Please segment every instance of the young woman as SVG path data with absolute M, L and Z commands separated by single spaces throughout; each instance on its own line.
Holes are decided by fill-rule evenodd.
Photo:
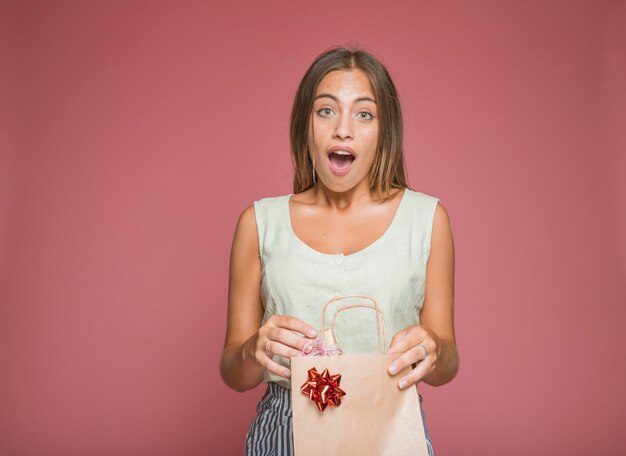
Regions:
M 387 352 L 398 354 L 387 369 L 391 377 L 408 365 L 413 367 L 409 374 L 397 379 L 398 388 L 408 388 L 421 380 L 436 387 L 447 383 L 455 377 L 459 364 L 453 324 L 454 278 L 454 246 L 448 214 L 438 198 L 408 189 L 404 171 L 402 114 L 395 87 L 385 67 L 367 51 L 334 48 L 320 55 L 307 71 L 297 91 L 291 116 L 290 137 L 295 173 L 293 194 L 259 200 L 243 211 L 237 225 L 231 254 L 227 333 L 220 369 L 225 384 L 238 391 L 246 391 L 266 381 L 269 386 L 257 409 L 259 413 L 250 426 L 246 441 L 247 455 L 293 454 L 289 358 L 309 351 L 316 336 L 323 304 L 335 295 L 364 294 L 375 297 L 384 311 L 388 334 L 394 334 Z M 345 353 L 377 353 L 377 338 L 363 328 L 372 328 L 373 315 L 355 312 L 350 318 L 351 333 L 341 335 L 340 345 Z M 429 454 L 434 454 L 424 419 Z

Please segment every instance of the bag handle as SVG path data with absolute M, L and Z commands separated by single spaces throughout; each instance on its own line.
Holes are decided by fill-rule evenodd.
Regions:
M 326 352 L 325 329 L 325 316 L 327 308 L 331 303 L 351 298 L 352 299 L 364 299 L 370 301 L 372 304 L 366 304 L 362 303 L 358 304 L 351 304 L 339 307 L 334 313 L 330 329 L 334 340 L 335 338 L 334 330 L 337 317 L 341 311 L 354 308 L 369 308 L 375 310 L 378 346 L 378 355 L 383 354 L 386 346 L 386 332 L 384 314 L 380 309 L 378 302 L 372 297 L 365 295 L 344 295 L 333 298 L 325 303 L 322 313 L 322 323 L 321 327 L 322 335 L 322 344 L 325 352 Z M 382 342 L 381 339 L 381 319 L 382 321 Z

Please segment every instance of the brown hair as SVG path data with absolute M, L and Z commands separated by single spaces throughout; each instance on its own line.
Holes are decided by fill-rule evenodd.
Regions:
M 361 70 L 368 76 L 377 102 L 379 122 L 379 130 L 376 156 L 370 172 L 370 190 L 373 194 L 383 198 L 388 197 L 392 188 L 407 188 L 403 150 L 403 124 L 400 102 L 394 85 L 388 72 L 382 63 L 370 53 L 364 50 L 341 47 L 333 47 L 318 56 L 305 74 L 296 92 L 290 120 L 290 149 L 295 170 L 293 189 L 293 193 L 299 193 L 313 186 L 312 165 L 308 147 L 309 123 L 315 95 L 319 84 L 326 74 L 335 70 Z

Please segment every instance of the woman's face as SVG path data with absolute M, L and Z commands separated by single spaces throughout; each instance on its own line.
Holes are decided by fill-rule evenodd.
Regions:
M 327 74 L 320 83 L 317 90 L 310 119 L 309 149 L 314 161 L 318 181 L 334 192 L 345 192 L 360 185 L 369 190 L 369 172 L 374 160 L 377 146 L 379 125 L 376 102 L 369 80 L 363 71 L 357 69 L 349 71 L 335 70 Z

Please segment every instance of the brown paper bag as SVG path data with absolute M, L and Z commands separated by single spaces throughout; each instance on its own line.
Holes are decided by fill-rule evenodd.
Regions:
M 335 298 L 326 303 L 322 312 L 322 337 L 324 333 L 324 316 L 329 303 L 349 298 L 357 298 L 368 303 L 352 304 L 340 307 L 334 314 L 331 326 L 332 334 L 338 312 L 356 307 L 373 308 L 376 318 L 379 355 L 302 356 L 291 358 L 291 367 L 293 426 L 294 447 L 296 456 L 369 455 L 375 456 L 388 455 L 398 456 L 407 455 L 428 456 L 417 387 L 400 390 L 397 385 L 398 379 L 409 371 L 409 366 L 392 378 L 386 370 L 393 356 L 382 354 L 386 349 L 384 317 L 375 300 L 365 295 L 349 295 Z M 346 395 L 337 395 L 339 406 L 328 405 L 321 412 L 317 404 L 301 391 L 301 387 L 309 380 L 309 371 L 313 368 L 321 375 L 326 368 L 330 375 L 341 375 L 338 387 Z

